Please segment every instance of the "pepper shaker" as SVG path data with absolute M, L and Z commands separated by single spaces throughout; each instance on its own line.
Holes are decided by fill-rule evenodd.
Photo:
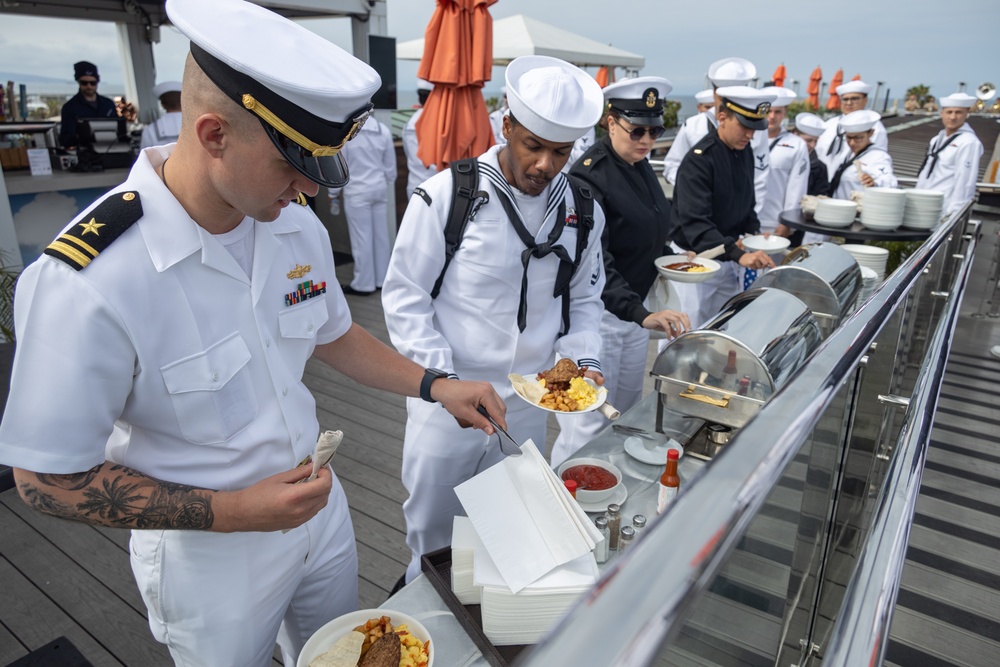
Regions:
M 635 537 L 635 529 L 631 526 L 625 526 L 621 528 L 618 546 L 618 554 L 620 558 L 630 547 Z
M 621 525 L 620 505 L 616 504 L 610 504 L 607 509 L 608 526 L 610 537 L 609 548 L 617 551 L 619 543 L 619 536 Z

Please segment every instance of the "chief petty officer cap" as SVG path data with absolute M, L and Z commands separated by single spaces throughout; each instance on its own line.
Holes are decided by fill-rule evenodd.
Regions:
M 767 86 L 759 90 L 764 93 L 773 94 L 775 98 L 770 107 L 774 108 L 787 107 L 793 100 L 797 98 L 797 94 L 792 90 L 784 87 L 774 86 Z
M 731 86 L 718 88 L 715 93 L 721 98 L 723 108 L 734 113 L 736 117 L 743 126 L 750 129 L 759 130 L 767 129 L 767 115 L 775 98 L 774 94 L 746 86 Z
M 523 56 L 513 60 L 506 68 L 505 76 L 509 109 L 513 117 L 530 132 L 545 140 L 557 143 L 573 142 L 582 136 L 600 120 L 604 109 L 604 99 L 600 86 L 592 76 L 565 61 L 547 56 Z
M 743 58 L 735 57 L 730 57 L 712 63 L 708 70 L 708 76 L 715 88 L 737 86 L 746 86 L 756 75 L 756 68 L 751 62 Z
M 617 112 L 631 124 L 641 126 L 662 126 L 663 99 L 672 89 L 672 84 L 663 77 L 648 76 L 626 79 L 610 84 L 603 89 L 604 100 L 608 108 Z
M 166 81 L 158 84 L 153 88 L 153 96 L 157 99 L 163 95 L 170 92 L 181 92 L 182 86 L 181 81 Z
M 977 98 L 967 94 L 959 92 L 939 99 L 940 108 L 958 108 L 969 109 L 976 103 Z
M 297 24 L 257 5 L 241 0 L 166 0 L 166 12 L 172 23 L 191 40 L 191 52 L 196 62 L 225 94 L 258 118 L 271 140 L 291 166 L 316 183 L 330 187 L 343 186 L 349 179 L 347 164 L 340 152 L 345 142 L 354 137 L 372 111 L 371 97 L 381 85 L 380 77 L 372 68 L 340 48 Z
M 714 90 L 710 89 L 706 89 L 696 93 L 695 98 L 697 103 L 702 104 L 714 104 Z
M 821 136 L 825 130 L 825 124 L 823 120 L 814 114 L 806 112 L 803 112 L 796 115 L 794 120 L 796 129 L 806 134 L 817 137 Z
M 868 96 L 872 90 L 872 86 L 860 80 L 852 80 L 841 85 L 836 88 L 836 94 L 839 96 L 843 96 L 850 93 L 856 93 Z
M 878 112 L 871 110 L 858 110 L 842 116 L 839 121 L 840 128 L 846 133 L 857 133 L 871 130 L 880 119 L 881 117 Z

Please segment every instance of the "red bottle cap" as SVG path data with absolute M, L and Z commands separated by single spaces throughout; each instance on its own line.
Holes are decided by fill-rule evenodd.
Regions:
M 578 484 L 574 479 L 568 479 L 564 481 L 565 486 L 572 496 L 575 498 Z
M 667 456 L 668 460 L 679 460 L 679 451 L 675 449 L 668 449 Z

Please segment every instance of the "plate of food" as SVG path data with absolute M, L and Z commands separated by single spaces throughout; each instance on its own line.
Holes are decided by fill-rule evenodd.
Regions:
M 425 627 L 414 618 L 401 612 L 383 609 L 367 609 L 348 613 L 331 621 L 317 630 L 304 646 L 295 667 L 432 667 L 434 660 L 434 649 L 431 644 L 431 638 Z
M 790 239 L 772 234 L 766 238 L 763 234 L 758 235 L 747 236 L 743 238 L 743 245 L 746 250 L 750 252 L 761 251 L 768 253 L 775 253 L 785 249 L 790 245 Z
M 666 278 L 677 282 L 692 283 L 702 282 L 717 273 L 722 266 L 714 260 L 697 257 L 689 259 L 687 255 L 669 255 L 660 257 L 655 260 L 655 265 L 660 274 Z
M 580 413 L 594 411 L 606 402 L 607 390 L 603 387 L 599 387 L 593 380 L 582 376 L 588 367 L 579 367 L 570 359 L 560 359 L 553 368 L 535 374 L 525 375 L 511 374 L 509 378 L 514 389 L 518 396 L 527 402 L 547 411 L 558 413 Z

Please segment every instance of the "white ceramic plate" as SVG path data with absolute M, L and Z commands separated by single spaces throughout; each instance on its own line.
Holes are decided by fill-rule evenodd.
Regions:
M 628 493 L 625 484 L 621 484 L 617 490 L 610 496 L 604 500 L 595 503 L 577 502 L 583 510 L 590 513 L 605 512 L 609 504 L 617 504 L 621 506 L 627 498 Z
M 788 238 L 772 235 L 766 238 L 762 235 L 756 235 L 748 236 L 743 238 L 743 244 L 745 249 L 751 252 L 760 251 L 764 251 L 768 253 L 773 253 L 783 250 L 789 246 L 790 242 Z
M 671 280 L 684 283 L 700 283 L 715 275 L 721 268 L 720 263 L 710 259 L 700 258 L 688 259 L 687 255 L 670 255 L 658 257 L 655 261 L 655 265 L 660 274 Z M 667 265 L 682 262 L 693 262 L 701 265 L 711 270 L 702 272 L 692 272 L 673 270 L 664 267 Z
M 308 667 L 310 662 L 327 651 L 342 637 L 370 619 L 389 616 L 393 627 L 406 624 L 410 634 L 421 641 L 425 642 L 431 639 L 427 629 L 414 618 L 401 612 L 384 609 L 365 609 L 345 614 L 329 622 L 314 633 L 304 646 L 296 663 L 296 667 Z M 431 641 L 428 651 L 428 667 L 433 667 L 435 655 L 435 642 Z
M 584 409 L 571 412 L 567 412 L 555 410 L 541 406 L 519 392 L 517 385 L 513 385 L 516 394 L 523 400 L 541 409 L 558 414 L 570 415 L 571 414 L 579 414 L 593 411 L 600 407 L 607 399 L 607 388 L 597 386 L 595 382 L 589 378 L 583 378 L 586 383 L 597 390 L 597 397 L 594 403 Z M 524 379 L 529 382 L 537 382 L 537 374 L 524 375 Z
M 654 442 L 635 436 L 631 436 L 625 439 L 624 446 L 625 452 L 634 458 L 646 464 L 664 466 L 666 462 L 668 449 L 676 449 L 679 453 L 679 459 L 684 458 L 684 449 L 677 441 L 671 438 L 663 442 L 655 443 L 654 448 L 647 448 L 646 444 L 654 444 Z

